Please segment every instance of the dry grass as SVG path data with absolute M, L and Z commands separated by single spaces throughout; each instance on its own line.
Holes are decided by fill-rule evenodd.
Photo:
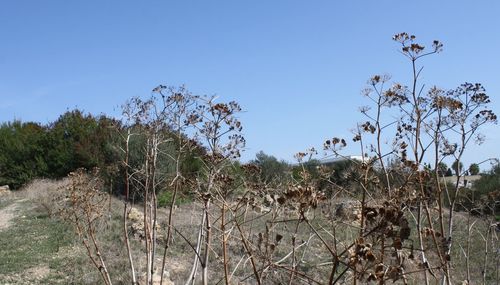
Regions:
M 22 190 L 13 194 L 8 200 L 2 200 L 2 205 L 17 203 L 19 208 L 8 231 L 0 232 L 0 240 L 10 243 L 1 247 L 0 258 L 2 266 L 0 278 L 14 284 L 58 284 L 99 284 L 99 274 L 89 262 L 84 250 L 70 227 L 53 216 L 54 198 L 62 194 L 61 190 L 67 181 L 38 180 L 31 183 Z M 296 239 L 296 244 L 303 244 L 296 251 L 298 258 L 297 268 L 312 277 L 321 280 L 331 271 L 331 257 L 311 228 L 302 223 L 298 224 L 297 236 L 292 235 L 297 223 L 289 213 L 282 212 L 273 219 L 271 213 L 260 213 L 249 209 L 246 218 L 249 223 L 244 224 L 246 237 L 254 244 L 258 244 L 259 234 L 268 226 L 272 225 L 272 234 L 280 233 L 284 237 L 276 247 L 273 257 L 274 261 L 281 260 L 282 264 L 290 263 L 292 237 Z M 195 202 L 178 206 L 175 212 L 175 232 L 172 245 L 167 254 L 167 268 L 171 280 L 176 284 L 183 284 L 188 276 L 194 255 L 192 247 L 195 243 L 202 213 L 202 204 Z M 113 197 L 108 209 L 109 213 L 99 226 L 98 235 L 113 283 L 120 284 L 127 284 L 131 282 L 126 251 L 123 245 L 122 220 L 123 202 Z M 469 221 L 466 213 L 457 213 L 456 218 L 456 245 L 452 253 L 454 281 L 464 280 L 466 271 L 464 251 L 468 235 L 467 224 L 476 221 L 471 233 L 470 258 L 472 283 L 482 283 L 482 277 L 480 269 L 484 261 L 484 236 L 489 222 L 479 217 L 473 217 Z M 349 245 L 356 236 L 358 230 L 355 221 L 342 220 L 336 222 L 336 229 L 331 228 L 334 211 L 330 208 L 346 198 L 330 202 L 309 213 L 312 223 L 322 236 L 326 237 L 334 231 L 340 247 Z M 243 284 L 252 284 L 252 279 L 245 279 L 253 273 L 236 230 L 232 227 L 228 245 L 229 251 L 229 266 L 233 280 L 239 280 Z M 211 284 L 215 284 L 222 280 L 221 259 L 222 252 L 219 233 L 220 220 L 215 220 L 213 225 L 215 238 L 212 247 L 209 275 Z M 498 243 L 488 245 L 491 251 L 487 263 L 487 284 L 491 284 L 498 273 Z M 132 249 L 138 272 L 144 272 L 145 263 L 143 241 L 139 238 L 132 238 Z M 278 274 L 271 274 L 264 282 L 268 284 L 277 284 L 287 282 Z M 159 210 L 159 221 L 166 221 L 169 209 L 163 208 Z M 409 277 L 409 284 L 419 284 L 421 280 L 419 274 Z M 407 270 L 419 268 L 416 263 L 409 262 Z M 347 273 L 340 282 L 348 282 L 353 277 Z M 214 209 L 211 213 L 213 217 L 217 217 L 219 209 Z M 270 268 L 266 270 L 278 273 L 277 268 Z M 162 260 L 158 259 L 155 265 L 160 266 Z M 269 224 L 286 218 L 290 220 Z M 431 264 L 437 257 L 430 256 Z M 163 251 L 159 250 L 158 256 L 163 256 Z M 413 229 L 412 239 L 417 238 Z M 163 244 L 159 243 L 159 248 L 163 248 Z M 162 222 L 159 227 L 166 227 Z

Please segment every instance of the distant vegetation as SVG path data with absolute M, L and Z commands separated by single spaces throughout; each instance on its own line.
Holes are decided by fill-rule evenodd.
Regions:
M 500 164 L 497 162 L 490 171 L 482 174 L 480 179 L 474 182 L 473 191 L 476 196 L 474 201 L 475 201 L 476 207 L 482 207 L 487 213 L 492 214 L 496 213 L 496 214 L 500 223 Z
M 79 168 L 92 169 L 96 167 L 100 169 L 107 185 L 119 194 L 123 191 L 123 165 L 120 161 L 123 154 L 121 148 L 123 136 L 129 128 L 138 133 L 146 132 L 146 126 L 139 124 L 125 126 L 118 120 L 103 115 L 97 116 L 75 109 L 64 113 L 54 122 L 44 125 L 34 122 L 23 122 L 19 120 L 3 123 L 0 127 L 0 185 L 8 185 L 15 190 L 35 178 L 62 178 Z M 145 141 L 139 136 L 134 136 L 131 140 L 130 161 L 132 165 L 139 165 Z M 191 171 L 196 172 L 198 165 L 194 162 L 189 162 L 189 156 L 183 165 Z M 167 138 L 173 135 L 167 127 L 162 130 Z M 164 144 L 166 153 L 175 154 L 167 148 L 172 144 Z M 170 166 L 167 164 L 160 164 L 161 169 Z
M 116 155 L 112 147 L 115 121 L 104 116 L 97 117 L 83 114 L 79 109 L 62 114 L 55 122 L 45 125 L 33 122 L 26 122 L 16 121 L 4 123 L 0 126 L 0 169 L 0 184 L 7 184 L 15 189 L 37 177 L 60 178 L 66 176 L 69 172 L 81 167 L 87 168 L 100 167 L 104 168 L 116 162 Z

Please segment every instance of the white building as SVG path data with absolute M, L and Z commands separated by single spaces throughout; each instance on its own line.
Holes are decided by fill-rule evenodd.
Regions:
M 362 161 L 364 160 L 363 156 L 357 155 L 350 155 L 346 156 L 341 156 L 328 158 L 320 159 L 320 163 L 323 164 L 330 164 L 339 162 L 356 160 L 358 161 Z

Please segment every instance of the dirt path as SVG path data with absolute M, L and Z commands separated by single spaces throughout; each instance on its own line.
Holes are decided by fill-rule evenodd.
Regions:
M 11 220 L 17 216 L 17 210 L 19 207 L 19 201 L 17 201 L 12 204 L 2 209 L 0 209 L 0 231 L 1 231 L 8 228 L 11 224 Z

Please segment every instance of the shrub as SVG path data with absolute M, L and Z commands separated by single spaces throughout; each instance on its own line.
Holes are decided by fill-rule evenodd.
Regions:
M 174 192 L 166 190 L 168 191 L 164 191 L 158 195 L 158 207 L 168 207 L 172 204 L 173 193 Z M 175 205 L 179 206 L 180 205 L 192 202 L 193 198 L 190 196 L 180 192 L 176 198 Z
M 47 132 L 46 128 L 36 123 L 31 122 L 25 123 L 18 121 L 3 123 L 0 127 L 0 160 L 0 185 L 6 184 L 15 190 L 24 184 L 37 177 L 47 175 L 49 170 L 45 158 L 46 149 L 44 146 L 44 142 Z

